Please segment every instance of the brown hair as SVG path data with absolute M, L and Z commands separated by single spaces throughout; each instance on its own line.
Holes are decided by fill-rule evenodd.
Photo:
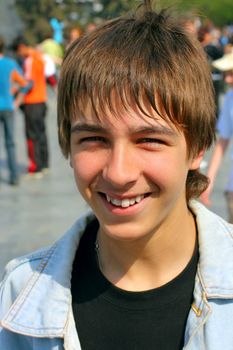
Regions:
M 76 117 L 82 109 L 83 101 L 89 100 L 97 116 L 99 110 L 109 109 L 113 112 L 112 90 L 116 91 L 126 109 L 133 100 L 140 110 L 144 110 L 141 101 L 142 96 L 147 99 L 154 110 L 184 133 L 187 142 L 188 156 L 197 156 L 201 150 L 209 148 L 215 137 L 215 108 L 212 83 L 208 64 L 204 52 L 197 39 L 185 30 L 185 25 L 167 10 L 156 12 L 152 10 L 150 1 L 146 1 L 136 10 L 133 15 L 121 17 L 107 22 L 92 32 L 84 36 L 77 42 L 70 46 L 66 54 L 61 71 L 58 96 L 58 124 L 59 142 L 64 155 L 68 157 L 70 150 L 70 134 L 71 120 Z M 190 171 L 187 180 L 187 198 L 196 197 L 207 187 L 208 179 L 197 171 Z

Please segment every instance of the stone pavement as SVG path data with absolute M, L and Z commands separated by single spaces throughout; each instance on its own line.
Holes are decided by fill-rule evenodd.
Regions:
M 27 179 L 22 175 L 19 187 L 12 187 L 7 184 L 7 175 L 5 159 L 5 151 L 3 144 L 2 134 L 0 134 L 0 161 L 1 176 L 2 180 L 0 184 L 0 280 L 2 275 L 3 267 L 7 261 L 16 256 L 21 255 L 43 246 L 49 245 L 64 233 L 71 225 L 87 208 L 76 189 L 72 175 L 72 171 L 67 160 L 62 156 L 57 142 L 56 109 L 56 100 L 54 96 L 50 94 L 47 119 L 48 134 L 51 157 L 51 167 L 50 172 L 41 179 Z M 15 115 L 16 126 L 17 154 L 18 160 L 22 173 L 26 171 L 27 160 L 24 133 L 23 114 L 19 111 Z
M 2 134 L 0 134 L 0 162 L 1 176 L 2 180 L 0 184 L 0 280 L 5 263 L 16 256 L 22 255 L 43 246 L 49 245 L 62 235 L 80 215 L 87 210 L 87 206 L 83 201 L 78 193 L 73 179 L 72 172 L 67 160 L 65 160 L 61 154 L 57 141 L 56 112 L 56 98 L 50 93 L 47 121 L 50 148 L 51 152 L 51 167 L 50 172 L 41 179 L 26 179 L 23 175 L 19 186 L 14 188 L 10 187 L 7 183 L 7 175 L 5 157 Z M 212 210 L 226 218 L 226 208 L 223 193 L 223 186 L 226 181 L 227 173 L 230 163 L 228 154 L 225 158 L 223 166 L 219 174 L 214 193 Z M 27 162 L 24 133 L 23 116 L 19 110 L 15 115 L 16 125 L 17 154 L 21 172 L 25 172 Z M 207 161 L 211 152 L 205 157 Z

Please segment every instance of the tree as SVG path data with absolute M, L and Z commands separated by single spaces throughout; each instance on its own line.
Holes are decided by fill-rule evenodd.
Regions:
M 63 20 L 64 16 L 63 10 L 61 6 L 56 6 L 55 0 L 39 0 L 35 1 L 25 0 L 16 0 L 16 6 L 18 13 L 25 25 L 24 35 L 28 40 L 31 44 L 35 44 L 41 41 L 47 35 L 52 34 L 52 29 L 49 23 L 50 18 L 55 17 L 58 19 Z
M 137 6 L 140 2 L 139 0 L 127 0 L 129 1 L 121 0 L 116 1 L 108 0 L 102 0 L 101 2 L 103 6 L 103 9 L 101 13 L 99 14 L 102 18 L 107 19 L 116 17 L 121 15 L 130 11 Z
M 215 25 L 222 26 L 233 23 L 233 0 L 194 0 L 190 1 L 184 0 L 180 0 L 177 6 L 180 11 L 184 12 L 186 11 L 195 12 L 200 15 L 201 19 L 209 18 Z M 177 4 L 174 0 L 164 0 L 159 3 L 172 5 Z
M 222 26 L 226 24 L 232 24 L 233 22 L 233 1 L 231 0 L 220 0 L 222 1 L 216 0 L 210 0 L 212 1 L 204 0 L 197 0 L 197 5 L 200 9 L 204 15 L 211 19 L 216 25 Z

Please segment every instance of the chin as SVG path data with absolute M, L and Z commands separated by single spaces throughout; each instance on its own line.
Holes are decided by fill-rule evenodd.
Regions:
M 139 240 L 145 238 L 149 238 L 154 234 L 156 230 L 149 228 L 151 229 L 145 227 L 145 225 L 141 225 L 137 223 L 127 223 L 109 224 L 105 224 L 101 223 L 101 229 L 102 233 L 112 239 L 117 240 L 128 242 L 133 241 Z

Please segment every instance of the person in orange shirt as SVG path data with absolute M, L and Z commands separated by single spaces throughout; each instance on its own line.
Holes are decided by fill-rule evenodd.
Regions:
M 37 177 L 41 177 L 44 171 L 48 169 L 48 162 L 49 158 L 48 145 L 45 120 L 46 116 L 46 102 L 47 98 L 46 93 L 46 87 L 45 64 L 43 57 L 39 51 L 29 46 L 23 37 L 17 37 L 12 46 L 13 50 L 17 53 L 17 55 L 24 59 L 23 68 L 25 78 L 33 82 L 33 88 L 25 95 L 23 109 L 25 120 L 25 128 L 29 161 L 28 174 Z

